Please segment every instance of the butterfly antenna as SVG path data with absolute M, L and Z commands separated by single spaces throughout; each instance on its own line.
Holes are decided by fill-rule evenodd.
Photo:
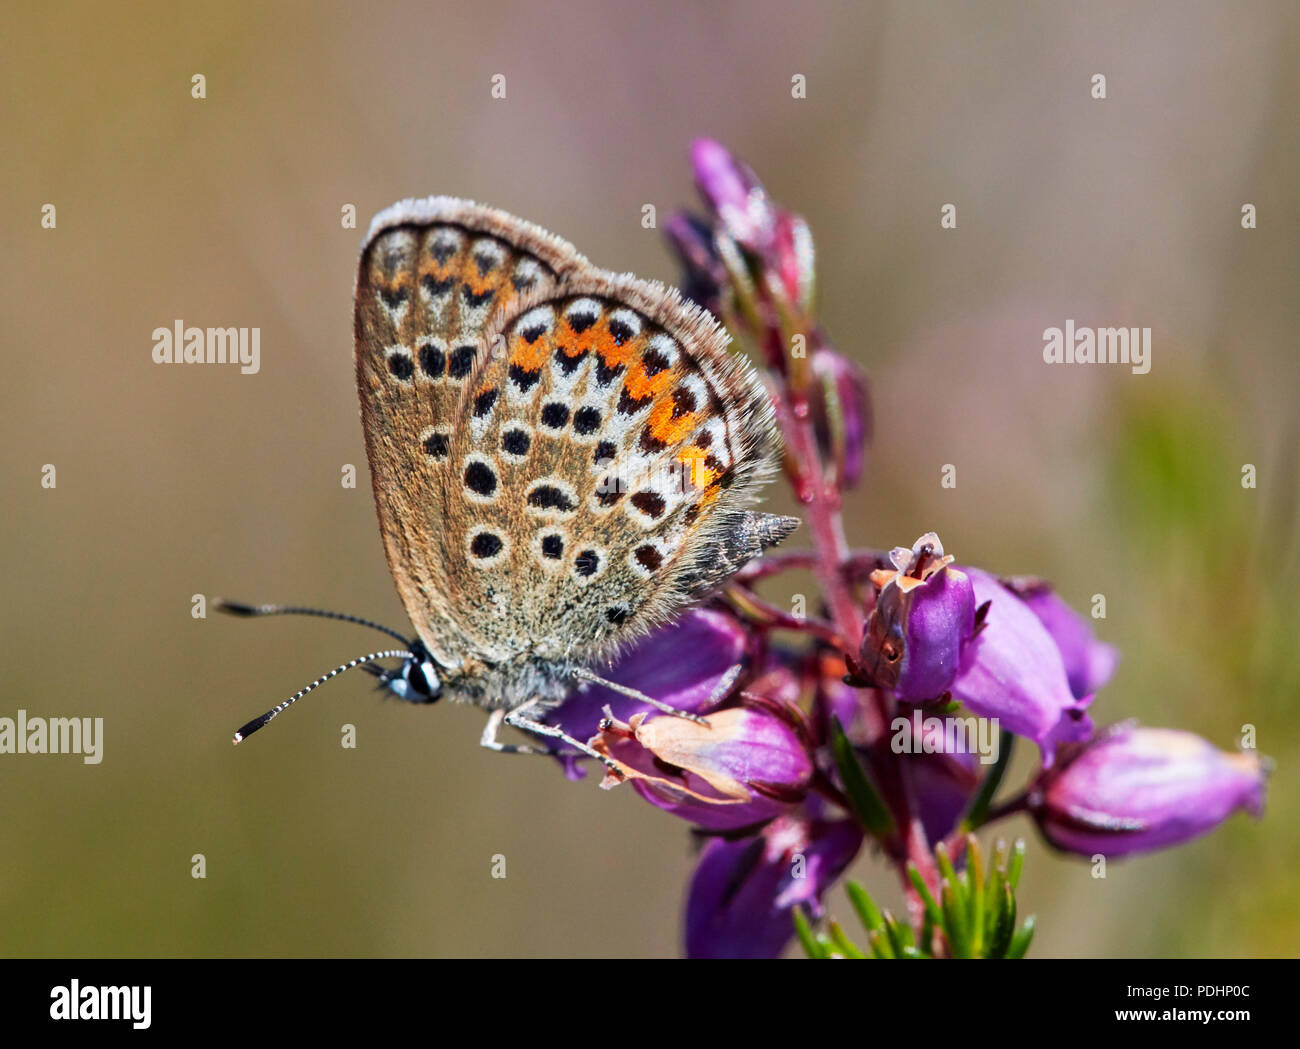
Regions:
M 409 639 L 393 629 L 360 617 L 331 611 L 304 607 L 266 604 L 260 605 L 252 605 L 218 598 L 214 600 L 214 608 L 231 615 L 248 618 L 279 615 L 304 615 L 337 620 L 365 626 L 383 633 L 400 641 L 404 644 L 409 643 Z
M 274 708 L 244 725 L 234 734 L 233 741 L 236 745 L 268 723 L 299 699 L 333 678 L 348 670 L 368 664 L 380 659 L 393 658 L 411 658 L 413 654 L 404 649 L 375 652 L 352 660 L 332 670 L 305 687 Z

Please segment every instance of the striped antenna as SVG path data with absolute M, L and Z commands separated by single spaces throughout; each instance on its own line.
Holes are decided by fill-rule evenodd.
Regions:
M 372 621 L 356 616 L 325 610 L 296 606 L 276 605 L 270 604 L 254 605 L 217 598 L 213 602 L 216 609 L 231 615 L 249 618 L 282 615 L 304 615 L 337 620 L 367 627 L 382 632 L 406 644 L 409 640 L 399 632 Z
M 268 723 L 299 699 L 331 679 L 348 670 L 371 663 L 377 660 L 389 658 L 412 659 L 413 653 L 404 650 L 390 650 L 372 653 L 352 660 L 332 670 L 305 687 L 274 708 L 244 725 L 234 734 L 233 742 L 237 744 Z

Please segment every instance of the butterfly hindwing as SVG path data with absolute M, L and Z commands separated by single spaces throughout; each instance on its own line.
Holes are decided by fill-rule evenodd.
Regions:
M 497 313 L 484 335 L 497 349 L 483 359 L 465 392 L 451 448 L 443 550 L 459 613 L 477 624 L 479 648 L 502 660 L 526 648 L 546 658 L 593 659 L 625 640 L 673 618 L 695 597 L 761 549 L 754 515 L 745 510 L 756 486 L 774 465 L 776 442 L 769 398 L 750 368 L 727 351 L 727 336 L 713 318 L 660 285 L 592 269 L 552 289 L 541 289 Z

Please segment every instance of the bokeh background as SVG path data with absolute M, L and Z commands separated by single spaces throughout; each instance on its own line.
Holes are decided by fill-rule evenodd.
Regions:
M 1277 766 L 1263 823 L 1240 816 L 1195 845 L 1111 866 L 1105 881 L 1031 840 L 1021 908 L 1040 915 L 1033 955 L 1290 955 L 1300 942 L 1297 662 L 1297 335 L 1300 331 L 1300 23 L 1291 4 L 480 3 L 47 5 L 8 12 L 0 73 L 3 385 L 0 714 L 104 716 L 105 760 L 0 755 L 0 953 L 7 955 L 675 955 L 691 853 L 686 827 L 625 792 L 567 783 L 553 766 L 480 751 L 478 711 L 378 702 L 360 675 L 317 693 L 250 746 L 231 749 L 231 729 L 372 642 L 362 630 L 315 621 L 192 620 L 191 594 L 314 603 L 405 625 L 375 526 L 352 379 L 350 297 L 356 253 L 370 215 L 400 197 L 445 193 L 479 198 L 557 230 L 602 266 L 673 280 L 671 259 L 640 211 L 692 202 L 688 142 L 707 133 L 745 156 L 781 200 L 807 216 L 818 241 L 821 314 L 836 344 L 871 370 L 878 421 L 869 475 L 847 510 L 854 544 L 890 547 L 933 527 L 962 561 L 1051 577 L 1076 607 L 1107 594 L 1102 636 L 1123 648 L 1123 665 L 1095 712 L 1193 730 L 1230 749 L 1247 722 Z M 151 331 L 175 321 L 262 328 L 262 372 L 153 365 Z M 1153 370 L 1044 366 L 1041 330 L 1065 322 L 1154 328 Z M 892 876 L 867 858 L 854 873 L 896 903 Z M 940 230 L 941 204 L 957 204 L 958 229 Z M 341 723 L 357 725 L 359 749 L 339 747 Z M 941 464 L 958 464 L 958 488 L 940 488 Z M 40 229 L 43 203 L 57 204 L 57 230 Z M 1242 204 L 1257 205 L 1258 229 L 1241 229 Z M 207 880 L 190 878 L 192 854 L 207 856 Z M 57 465 L 57 490 L 39 486 L 44 463 Z M 1096 72 L 1107 75 L 1108 99 L 1089 97 Z M 1258 467 L 1258 489 L 1240 487 L 1244 463 Z M 207 76 L 207 99 L 191 99 L 192 74 Z M 357 205 L 359 229 L 340 228 L 346 203 Z M 345 463 L 360 469 L 357 489 L 339 485 Z M 495 73 L 506 75 L 507 100 L 489 97 Z M 507 879 L 489 877 L 495 853 L 507 856 Z M 807 99 L 790 97 L 793 74 L 807 76 Z

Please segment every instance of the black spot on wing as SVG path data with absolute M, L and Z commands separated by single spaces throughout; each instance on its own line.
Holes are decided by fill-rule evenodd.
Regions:
M 401 286 L 394 288 L 380 287 L 379 292 L 384 303 L 391 309 L 396 309 L 406 302 L 408 295 L 407 287 Z
M 540 509 L 570 512 L 575 508 L 574 502 L 559 488 L 553 485 L 541 484 L 536 486 L 528 493 L 527 500 L 529 505 Z
M 489 288 L 480 293 L 475 293 L 467 283 L 462 286 L 462 293 L 465 303 L 472 308 L 478 308 L 488 303 L 495 295 L 495 289 Z
M 463 379 L 471 372 L 476 355 L 476 347 L 472 345 L 463 345 L 452 351 L 448 368 L 448 374 L 454 379 Z
M 631 501 L 633 506 L 650 518 L 657 519 L 663 514 L 666 508 L 666 503 L 661 495 L 652 491 L 641 491 L 632 496 Z
M 414 372 L 414 365 L 409 355 L 404 351 L 391 351 L 387 358 L 387 365 L 390 373 L 400 380 L 405 381 L 410 380 Z
M 446 366 L 446 355 L 439 347 L 428 344 L 421 347 L 418 353 L 421 369 L 430 378 L 437 378 L 442 375 Z
M 520 390 L 525 393 L 531 390 L 538 382 L 541 376 L 541 369 L 529 370 L 517 364 L 511 364 L 508 369 L 508 376 L 512 383 Z
M 466 467 L 464 475 L 464 482 L 468 488 L 482 496 L 488 496 L 494 493 L 497 487 L 497 479 L 495 473 L 488 464 L 480 460 L 475 460 Z
M 526 455 L 530 449 L 531 441 L 529 434 L 525 431 L 520 429 L 509 429 L 502 436 L 502 447 L 504 451 L 517 456 Z
M 502 539 L 494 533 L 487 531 L 480 531 L 473 536 L 470 546 L 471 553 L 477 558 L 484 559 L 492 557 L 501 551 L 504 545 Z
M 569 417 L 569 408 L 564 404 L 557 402 L 549 402 L 544 406 L 540 415 L 542 424 L 548 428 L 555 430 L 560 430 L 567 424 Z

